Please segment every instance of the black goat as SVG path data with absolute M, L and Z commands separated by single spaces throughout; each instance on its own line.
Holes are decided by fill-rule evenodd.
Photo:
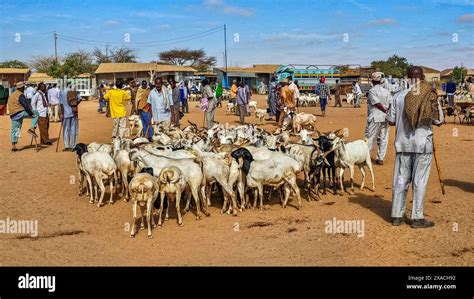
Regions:
M 325 163 L 322 164 L 323 182 L 323 188 L 322 195 L 326 194 L 326 175 L 328 178 L 328 180 L 332 181 L 332 185 L 333 193 L 336 194 L 337 192 L 336 176 L 335 153 L 332 149 L 332 141 L 327 135 L 323 135 L 318 132 L 319 137 L 316 139 L 314 139 L 318 144 L 322 152 L 328 152 L 326 156 L 327 164 Z

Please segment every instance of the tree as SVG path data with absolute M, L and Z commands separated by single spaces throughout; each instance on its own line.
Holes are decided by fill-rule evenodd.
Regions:
M 17 60 L 5 60 L 7 61 L 0 62 L 0 67 L 5 68 L 28 68 L 28 65 L 24 62 Z
M 95 48 L 92 52 L 92 54 L 97 64 L 106 63 L 112 62 L 109 56 L 108 57 L 108 53 L 104 53 L 100 48 Z
M 64 72 L 61 63 L 60 65 L 60 60 L 58 61 L 57 62 L 54 56 L 34 56 L 32 60 L 30 62 L 30 66 L 38 72 L 44 73 L 48 74 L 48 75 L 56 78 L 64 76 Z
M 111 53 L 104 52 L 99 48 L 95 48 L 92 53 L 94 57 L 97 64 L 104 63 L 111 63 L 109 62 L 117 63 L 136 62 L 136 57 L 135 50 L 125 47 L 121 47 L 117 49 L 112 49 L 107 52 Z
M 136 62 L 136 57 L 135 50 L 125 47 L 121 47 L 115 50 L 111 50 L 111 57 L 113 62 L 118 63 Z
M 184 49 L 174 49 L 162 52 L 158 54 L 161 61 L 168 63 L 182 66 L 183 65 L 191 66 L 195 68 L 199 71 L 206 71 L 216 64 L 216 58 L 211 56 L 207 56 L 203 49 L 194 50 Z
M 453 70 L 449 78 L 458 83 L 462 83 L 466 77 L 467 75 L 467 69 L 464 67 L 458 67 L 456 66 Z
M 339 66 L 335 66 L 334 69 L 338 70 L 341 73 L 343 73 L 347 71 L 348 69 L 349 71 L 349 65 L 337 65 Z
M 70 53 L 65 57 L 63 65 L 63 70 L 65 75 L 71 78 L 83 73 L 92 73 L 96 67 L 93 63 L 93 55 L 85 50 L 80 50 L 76 52 Z
M 378 71 L 383 72 L 386 76 L 390 76 L 394 77 L 399 78 L 403 77 L 411 66 L 408 62 L 406 58 L 400 57 L 397 55 L 393 55 L 386 60 L 372 61 L 371 66 L 376 68 Z

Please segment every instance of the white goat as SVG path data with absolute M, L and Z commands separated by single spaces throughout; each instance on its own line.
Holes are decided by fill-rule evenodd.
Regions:
M 178 225 L 181 226 L 183 225 L 180 206 L 181 196 L 185 189 L 187 185 L 186 179 L 178 168 L 174 166 L 169 166 L 163 168 L 159 176 L 159 179 L 161 183 L 159 188 L 160 194 L 160 204 L 158 226 L 162 227 L 162 214 L 164 203 L 165 194 L 169 201 L 169 205 L 174 199 L 176 202 L 176 208 L 178 219 Z M 168 211 L 165 216 L 168 218 Z
M 258 119 L 260 124 L 263 124 L 263 121 L 265 116 L 267 112 L 266 109 L 256 109 L 255 114 L 255 115 Z
M 158 179 L 153 176 L 152 174 L 144 172 L 135 175 L 130 182 L 130 187 L 129 191 L 132 202 L 132 211 L 133 219 L 130 237 L 134 237 L 136 233 L 136 222 L 138 218 L 137 211 L 138 205 L 141 210 L 141 219 L 143 219 L 144 214 L 144 210 L 146 207 L 146 217 L 148 232 L 148 238 L 151 239 L 152 237 L 152 224 L 154 228 L 155 226 L 153 215 L 153 204 L 157 197 L 159 189 Z
M 364 190 L 365 178 L 365 173 L 364 166 L 367 165 L 371 174 L 372 180 L 372 188 L 375 192 L 375 186 L 373 169 L 369 150 L 366 139 L 362 140 L 357 140 L 352 142 L 346 143 L 346 141 L 342 139 L 342 136 L 338 135 L 333 139 L 333 148 L 335 151 L 335 164 L 340 167 L 339 179 L 341 190 L 345 190 L 343 186 L 343 176 L 345 168 L 349 168 L 350 172 L 351 190 L 350 194 L 353 194 L 354 190 L 353 182 L 354 172 L 354 166 L 357 165 L 362 173 L 362 183 L 359 190 Z

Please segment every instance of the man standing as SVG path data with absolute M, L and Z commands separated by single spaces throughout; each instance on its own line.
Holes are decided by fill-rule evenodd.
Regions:
M 424 81 L 423 69 L 418 66 L 413 66 L 408 71 L 408 77 L 412 79 L 411 89 L 397 93 L 389 110 L 387 118 L 391 125 L 396 125 L 395 146 L 396 154 L 392 190 L 392 224 L 396 226 L 401 225 L 404 221 L 407 193 L 410 182 L 412 182 L 413 194 L 412 221 L 411 228 L 425 228 L 434 226 L 434 222 L 425 220 L 423 213 L 424 197 L 432 163 L 433 143 L 433 137 L 432 124 L 441 125 L 444 120 L 442 109 L 436 94 L 433 90 L 431 85 Z
M 355 96 L 354 108 L 358 108 L 362 107 L 360 105 L 361 101 L 362 93 L 361 89 L 357 81 L 354 81 L 353 84 L 353 92 Z
M 103 113 L 103 108 L 106 107 L 106 103 L 105 102 L 104 97 L 106 93 L 106 89 L 104 81 L 102 81 L 102 82 L 99 86 L 98 90 L 99 98 L 99 107 L 97 111 L 100 113 Z
M 30 103 L 27 99 L 23 93 L 25 86 L 23 82 L 18 82 L 16 85 L 16 90 L 9 96 L 8 101 L 8 107 L 10 114 L 11 122 L 11 135 L 12 151 L 14 152 L 18 151 L 16 146 L 21 131 L 23 120 L 27 115 L 33 118 L 30 129 L 28 129 L 28 133 L 32 135 L 37 136 L 34 131 L 38 118 L 34 113 L 30 107 Z
M 172 122 L 175 126 L 179 128 L 180 124 L 179 122 L 180 120 L 180 116 L 181 112 L 180 107 L 181 102 L 180 99 L 180 92 L 179 88 L 176 84 L 175 80 L 171 78 L 170 83 L 171 88 L 172 106 L 171 108 L 172 112 Z
M 454 95 L 456 91 L 456 83 L 451 79 L 450 79 L 447 84 L 446 87 L 446 91 L 448 102 L 448 106 L 454 107 Z
M 336 79 L 336 84 L 334 89 L 335 93 L 335 103 L 334 107 L 342 107 L 342 104 L 340 96 L 341 88 L 340 84 L 338 79 Z
M 247 113 L 247 109 L 249 98 L 248 100 L 248 95 L 247 91 L 245 87 L 245 83 L 242 81 L 239 86 L 237 91 L 237 95 L 236 102 L 238 106 L 239 110 L 238 108 L 240 119 L 240 123 L 241 125 L 245 124 L 245 123 L 244 119 Z
M 136 95 L 138 88 L 138 87 L 135 80 L 131 80 L 128 87 L 124 88 L 124 90 L 128 90 L 130 91 L 131 101 L 131 106 L 132 104 L 130 115 L 133 115 L 137 113 L 136 100 Z
M 143 80 L 140 87 L 138 89 L 136 95 L 136 102 L 138 114 L 140 117 L 143 127 L 143 133 L 146 138 L 153 136 L 153 130 L 151 126 L 148 125 L 152 123 L 151 122 L 150 106 L 147 102 L 148 97 L 150 93 L 150 88 L 149 88 L 146 80 Z
M 325 115 L 325 109 L 329 96 L 330 98 L 330 93 L 328 85 L 325 82 L 325 77 L 321 77 L 320 79 L 320 83 L 317 88 L 316 91 L 316 92 L 319 96 L 320 105 L 322 116 L 323 118 Z
M 232 84 L 230 93 L 231 97 L 231 103 L 235 103 L 236 97 L 237 97 L 238 85 L 236 80 L 233 80 L 233 84 Z
M 182 81 L 180 81 L 179 85 L 180 99 L 183 113 L 189 113 L 189 109 L 188 102 L 189 92 L 186 84 Z
M 32 110 L 37 112 L 39 116 L 38 121 L 38 125 L 40 133 L 41 144 L 46 145 L 50 145 L 52 144 L 49 138 L 49 121 L 48 110 L 49 104 L 45 94 L 46 90 L 46 85 L 43 83 L 39 83 L 37 92 L 36 92 L 31 101 Z
M 288 114 L 291 119 L 290 111 L 291 112 L 297 111 L 296 110 L 296 103 L 294 97 L 293 91 L 289 89 L 289 83 L 288 78 L 284 78 L 282 82 L 282 87 L 280 91 L 281 104 L 282 104 L 284 108 L 281 112 L 279 121 L 280 125 L 280 128 L 283 128 L 283 125 L 286 114 Z
M 131 97 L 126 91 L 122 89 L 124 83 L 120 80 L 116 82 L 116 89 L 111 89 L 105 94 L 104 99 L 108 104 L 110 115 L 113 119 L 113 123 L 112 138 L 118 137 L 123 138 L 127 129 L 126 116 L 127 115 L 126 106 Z
M 386 115 L 392 101 L 392 97 L 390 92 L 382 86 L 383 80 L 381 72 L 374 72 L 371 76 L 373 87 L 370 89 L 368 99 L 368 113 L 367 124 L 365 132 L 365 136 L 368 140 L 369 152 L 371 149 L 376 138 L 377 142 L 378 150 L 376 163 L 382 166 L 386 152 L 389 136 L 389 130 L 388 123 L 386 120 Z
M 61 117 L 63 130 L 62 132 L 63 136 L 64 150 L 62 151 L 71 151 L 75 147 L 77 143 L 78 131 L 78 106 L 81 100 L 81 98 L 76 91 L 72 89 L 72 84 L 68 84 L 68 88 L 60 92 L 59 108 L 59 112 Z
M 31 100 L 33 97 L 36 91 L 34 87 L 33 88 L 32 84 L 28 84 L 25 92 L 25 96 L 27 100 L 31 101 Z
M 299 96 L 299 88 L 297 84 L 293 81 L 291 76 L 289 76 L 288 79 L 290 83 L 288 87 L 293 93 L 294 102 L 297 103 Z
M 52 88 L 50 88 L 47 92 L 47 98 L 49 102 L 49 121 L 55 122 L 59 122 L 59 100 L 60 90 L 57 84 L 58 83 L 55 83 Z
M 214 96 L 214 92 L 213 92 L 208 80 L 205 78 L 202 82 L 203 86 L 203 92 L 202 94 L 203 98 L 207 98 L 208 106 L 206 112 L 207 127 L 209 130 L 212 126 L 214 122 L 215 112 L 215 110 L 217 106 L 217 101 Z
M 275 77 L 272 77 L 269 86 L 267 102 L 269 107 L 269 119 L 267 120 L 271 121 L 273 116 L 275 116 L 275 118 L 277 113 L 276 104 L 276 96 L 277 98 L 276 89 L 277 85 Z M 278 122 L 278 119 L 275 120 Z
M 155 87 L 150 93 L 148 97 L 147 102 L 151 105 L 151 109 L 150 109 L 153 122 L 158 122 L 158 123 L 171 120 L 171 106 L 172 100 L 171 96 L 168 91 L 167 87 L 163 87 L 163 83 L 161 78 L 155 78 Z

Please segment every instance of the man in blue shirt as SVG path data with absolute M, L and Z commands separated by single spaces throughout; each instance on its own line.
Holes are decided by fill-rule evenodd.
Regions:
M 78 131 L 78 111 L 77 107 L 81 100 L 81 98 L 76 91 L 73 90 L 71 83 L 69 83 L 67 88 L 61 91 L 60 94 L 59 104 L 60 106 L 59 110 L 63 128 L 62 132 L 63 136 L 64 147 L 63 151 L 70 151 L 74 148 L 77 143 Z

